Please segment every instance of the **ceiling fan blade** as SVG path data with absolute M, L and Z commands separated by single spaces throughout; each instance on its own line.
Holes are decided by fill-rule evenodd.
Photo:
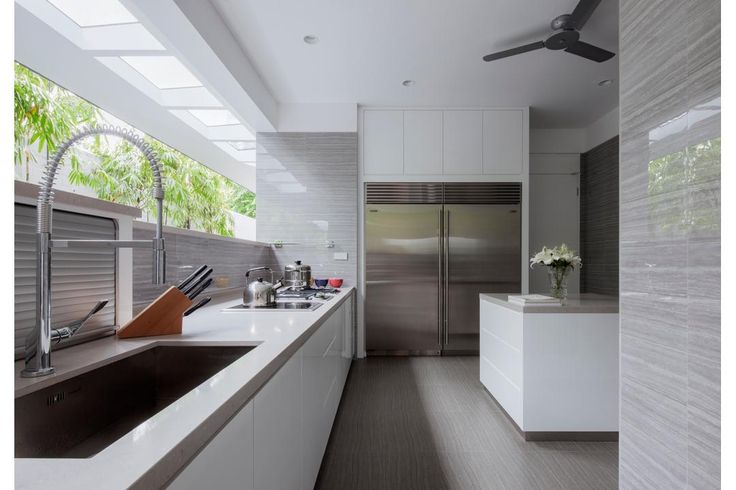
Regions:
M 539 41 L 534 43 L 533 43 L 514 48 L 507 50 L 494 53 L 484 56 L 483 59 L 485 61 L 491 61 L 535 50 L 541 49 L 545 47 L 544 41 Z
M 575 29 L 580 30 L 589 19 L 602 0 L 580 0 L 571 15 L 569 21 Z
M 565 49 L 565 51 L 600 63 L 608 60 L 615 56 L 616 54 L 582 41 L 578 41 Z

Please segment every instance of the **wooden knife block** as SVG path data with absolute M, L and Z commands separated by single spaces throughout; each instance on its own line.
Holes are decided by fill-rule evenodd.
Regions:
M 182 327 L 183 313 L 192 305 L 192 301 L 176 287 L 172 286 L 127 323 L 117 330 L 117 337 L 122 338 L 127 338 L 178 334 L 182 334 Z

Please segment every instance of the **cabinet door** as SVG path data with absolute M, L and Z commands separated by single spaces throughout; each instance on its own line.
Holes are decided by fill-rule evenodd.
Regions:
M 302 348 L 303 358 L 302 377 L 303 451 L 303 487 L 308 490 L 314 487 L 329 436 L 332 420 L 328 407 L 331 390 L 335 381 L 334 363 L 330 356 L 330 351 L 336 340 L 337 332 L 335 326 L 333 313 L 306 342 Z
M 244 490 L 253 489 L 253 458 L 254 440 L 253 401 L 249 401 L 182 471 L 175 479 L 168 488 L 179 490 L 211 488 L 214 483 L 218 488 Z
M 524 160 L 523 151 L 523 112 L 519 110 L 496 110 L 483 112 L 483 174 L 522 174 Z
M 483 115 L 482 111 L 443 111 L 443 172 L 448 175 L 457 174 L 482 174 L 483 162 L 483 130 L 482 123 Z
M 302 488 L 302 446 L 299 442 L 302 436 L 301 397 L 301 349 L 267 382 L 254 398 L 254 489 L 259 490 L 294 490 Z
M 403 160 L 404 156 L 403 141 L 404 137 L 403 128 L 403 111 L 391 111 L 369 110 L 364 112 L 363 137 L 363 160 L 364 174 L 369 175 L 403 174 Z
M 419 175 L 442 175 L 442 111 L 404 111 L 404 173 Z

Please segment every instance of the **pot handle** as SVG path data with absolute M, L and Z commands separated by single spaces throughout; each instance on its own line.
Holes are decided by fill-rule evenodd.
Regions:
M 264 270 L 262 271 L 269 271 L 271 274 L 271 283 L 273 284 L 274 277 L 272 268 L 261 266 L 263 267 L 259 267 L 253 268 L 248 270 L 245 275 L 246 279 L 246 286 L 248 285 L 250 273 L 252 272 Z

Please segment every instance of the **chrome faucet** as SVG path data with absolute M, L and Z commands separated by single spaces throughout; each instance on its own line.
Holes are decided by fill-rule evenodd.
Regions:
M 25 352 L 25 367 L 21 372 L 21 377 L 37 377 L 51 374 L 54 370 L 51 364 L 51 344 L 73 336 L 89 318 L 105 306 L 106 301 L 98 303 L 86 317 L 58 329 L 51 329 L 51 248 L 111 247 L 116 248 L 149 247 L 153 250 L 153 284 L 164 284 L 166 259 L 162 229 L 164 192 L 159 164 L 152 148 L 139 136 L 128 129 L 103 125 L 83 129 L 75 133 L 66 141 L 60 145 L 47 163 L 41 180 L 37 203 L 37 231 L 36 314 L 35 326 L 26 339 Z M 53 201 L 53 188 L 58 168 L 66 152 L 78 141 L 90 135 L 113 135 L 126 140 L 139 149 L 147 159 L 153 172 L 154 180 L 153 196 L 156 200 L 157 212 L 157 224 L 154 238 L 150 240 L 59 240 L 51 239 Z

